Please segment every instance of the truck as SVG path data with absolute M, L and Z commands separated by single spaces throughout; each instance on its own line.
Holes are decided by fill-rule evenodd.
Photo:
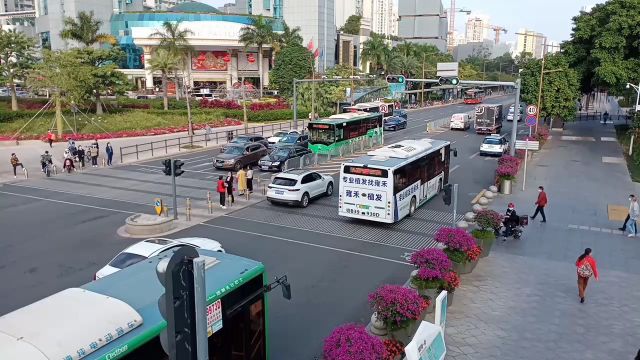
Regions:
M 502 104 L 485 104 L 476 106 L 474 127 L 477 134 L 499 134 L 502 128 L 503 113 L 502 112 Z

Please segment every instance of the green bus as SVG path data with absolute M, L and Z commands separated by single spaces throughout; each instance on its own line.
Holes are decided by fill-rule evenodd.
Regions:
M 0 360 L 76 360 L 80 359 L 101 360 L 125 359 L 130 360 L 168 359 L 161 346 L 159 334 L 167 326 L 158 309 L 158 299 L 164 291 L 156 276 L 156 266 L 161 259 L 172 256 L 173 250 L 162 254 L 80 287 L 67 289 L 0 317 Z M 233 255 L 198 249 L 199 254 L 206 257 L 205 275 L 209 356 L 210 360 L 260 360 L 268 358 L 267 330 L 267 304 L 264 290 L 265 284 L 263 263 Z
M 358 111 L 360 112 L 348 112 L 339 114 L 309 122 L 308 126 L 309 136 L 309 149 L 316 154 L 331 155 L 338 155 L 342 147 L 349 146 L 353 143 L 374 138 L 381 140 L 383 136 L 383 113 L 371 113 Z

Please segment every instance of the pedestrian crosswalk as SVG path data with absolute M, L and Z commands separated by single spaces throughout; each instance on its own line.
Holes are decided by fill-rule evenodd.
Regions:
M 357 152 L 351 155 L 337 158 L 331 160 L 323 163 L 320 163 L 314 166 L 309 167 L 309 169 L 315 171 L 324 175 L 334 175 L 340 173 L 342 163 L 344 163 L 361 156 L 366 154 L 367 150 L 362 152 Z

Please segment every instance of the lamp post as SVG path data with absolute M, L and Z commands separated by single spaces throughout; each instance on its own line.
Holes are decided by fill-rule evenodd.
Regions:
M 627 89 L 632 88 L 637 92 L 637 96 L 635 105 L 635 109 L 636 111 L 640 111 L 640 82 L 637 86 L 633 84 L 629 83 L 627 83 L 626 86 Z

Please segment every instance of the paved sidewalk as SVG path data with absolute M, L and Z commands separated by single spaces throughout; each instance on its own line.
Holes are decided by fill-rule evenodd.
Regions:
M 638 192 L 638 184 L 632 183 L 624 163 L 603 162 L 603 157 L 620 158 L 623 152 L 617 142 L 602 139 L 615 136 L 612 126 L 605 127 L 594 121 L 567 124 L 564 133 L 553 132 L 553 137 L 530 163 L 526 190 L 522 192 L 522 177 L 516 182 L 513 196 L 500 196 L 491 206 L 496 210 L 504 213 L 507 202 L 514 202 L 519 214 L 533 214 L 537 185 L 543 185 L 548 195 L 547 223 L 541 224 L 539 218 L 530 222 L 521 240 L 497 241 L 490 257 L 483 259 L 473 273 L 462 277 L 462 286 L 456 293 L 447 328 L 448 359 L 464 360 L 475 359 L 633 359 L 640 345 L 640 238 L 630 238 L 614 232 L 621 224 L 607 220 L 607 204 L 627 205 L 628 193 Z M 602 280 L 590 282 L 585 305 L 579 303 L 574 262 L 585 247 L 591 247 L 599 265 Z

